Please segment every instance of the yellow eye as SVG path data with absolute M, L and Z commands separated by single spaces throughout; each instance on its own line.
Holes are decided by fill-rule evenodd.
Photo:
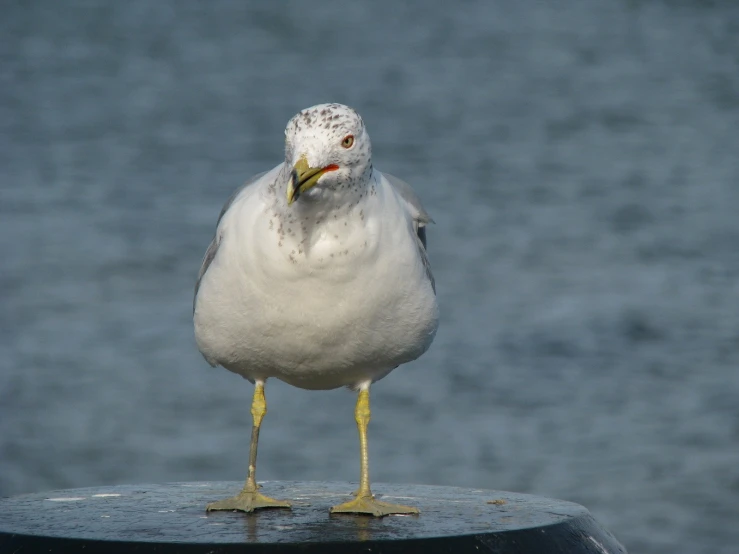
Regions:
M 347 149 L 352 147 L 354 143 L 354 136 L 352 135 L 347 135 L 342 141 L 341 143 L 342 147 L 346 148 Z

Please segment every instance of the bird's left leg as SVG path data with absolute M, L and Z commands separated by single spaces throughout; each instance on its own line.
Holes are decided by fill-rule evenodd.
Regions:
M 330 513 L 352 513 L 369 514 L 379 517 L 391 514 L 418 514 L 419 510 L 417 508 L 375 500 L 370 488 L 367 434 L 367 427 L 370 420 L 369 384 L 361 386 L 355 410 L 355 418 L 358 428 L 360 443 L 360 484 L 354 499 L 331 508 Z
M 255 477 L 258 441 L 260 428 L 262 420 L 267 411 L 263 381 L 256 381 L 251 411 L 253 419 L 253 423 L 249 459 L 248 476 L 242 491 L 234 497 L 211 503 L 206 506 L 206 511 L 225 510 L 237 510 L 247 512 L 262 508 L 292 508 L 289 502 L 272 499 L 259 493 Z

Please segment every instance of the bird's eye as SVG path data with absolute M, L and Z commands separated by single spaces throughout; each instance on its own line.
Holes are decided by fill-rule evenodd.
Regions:
M 352 135 L 347 135 L 342 141 L 341 143 L 342 147 L 346 148 L 347 149 L 352 147 L 354 143 L 354 136 Z

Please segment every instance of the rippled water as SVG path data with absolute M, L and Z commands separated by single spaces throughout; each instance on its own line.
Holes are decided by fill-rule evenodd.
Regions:
M 298 109 L 327 100 L 348 103 L 362 112 L 373 139 L 376 165 L 413 183 L 437 222 L 428 235 L 443 320 L 434 346 L 423 358 L 396 371 L 374 387 L 370 446 L 374 480 L 485 487 L 554 496 L 583 503 L 633 552 L 732 552 L 739 539 L 739 224 L 739 7 L 727 2 L 593 0 L 569 2 L 469 2 L 461 4 L 327 2 L 309 9 L 303 4 L 223 2 L 54 2 L 50 0 L 4 6 L 0 35 L 0 494 L 105 484 L 244 478 L 248 444 L 250 385 L 233 374 L 206 366 L 194 344 L 190 320 L 193 281 L 222 203 L 242 180 L 281 161 L 283 125 Z M 351 392 L 309 392 L 270 382 L 258 473 L 261 479 L 357 479 L 358 458 Z

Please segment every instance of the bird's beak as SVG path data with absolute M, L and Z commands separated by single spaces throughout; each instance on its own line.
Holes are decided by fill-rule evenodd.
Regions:
M 287 199 L 288 205 L 291 205 L 300 195 L 315 185 L 322 175 L 327 172 L 339 169 L 339 165 L 333 164 L 320 168 L 314 168 L 310 167 L 305 156 L 301 156 L 291 172 L 287 188 Z

